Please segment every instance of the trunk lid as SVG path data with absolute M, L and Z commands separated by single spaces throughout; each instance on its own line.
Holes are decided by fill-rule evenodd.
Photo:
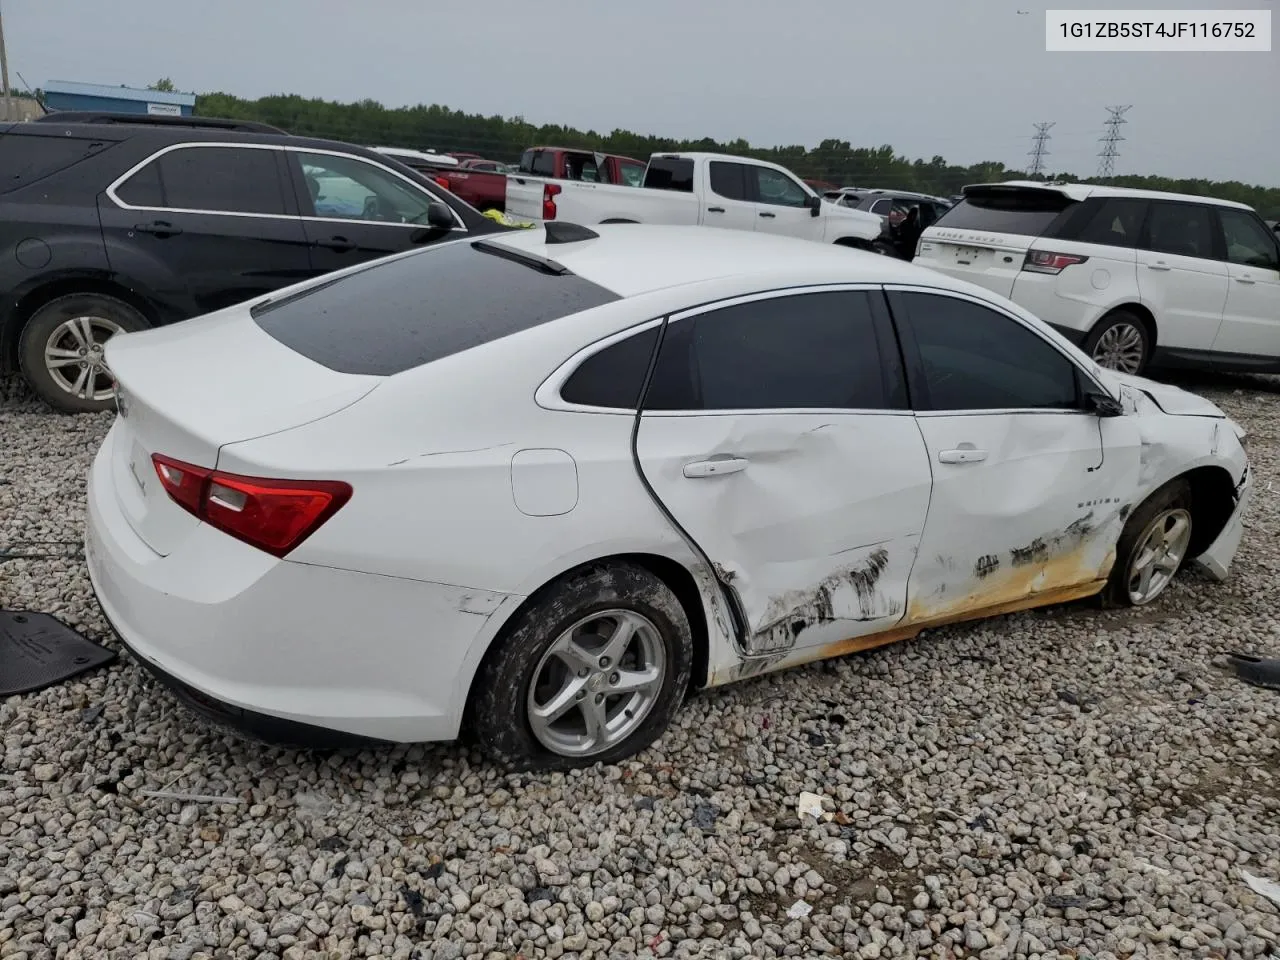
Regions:
M 161 454 L 205 468 L 215 468 L 221 446 L 306 424 L 335 413 L 371 392 L 385 378 L 336 373 L 287 348 L 260 329 L 243 305 L 203 317 L 144 332 L 118 335 L 107 342 L 106 358 L 117 383 L 118 416 L 111 434 L 112 477 L 116 497 L 133 531 L 161 557 L 173 551 L 201 522 L 171 500 L 158 479 L 151 456 Z
M 992 184 L 966 187 L 963 200 L 922 233 L 915 262 L 955 277 L 975 283 L 1007 298 L 1011 296 L 1025 257 L 1035 240 L 1053 228 L 1076 202 L 1060 190 L 1032 185 Z

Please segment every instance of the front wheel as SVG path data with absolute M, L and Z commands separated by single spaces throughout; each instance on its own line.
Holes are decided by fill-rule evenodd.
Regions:
M 1103 595 L 1104 602 L 1112 606 L 1143 606 L 1151 603 L 1165 592 L 1186 559 L 1190 547 L 1193 527 L 1191 489 L 1185 481 L 1174 481 L 1157 491 L 1132 513 L 1117 543 L 1115 563 Z
M 63 295 L 36 310 L 24 325 L 19 341 L 19 366 L 35 392 L 54 409 L 64 413 L 99 412 L 112 408 L 114 400 L 114 382 L 103 357 L 106 341 L 119 333 L 140 331 L 150 327 L 143 315 L 133 307 L 114 297 L 95 293 Z
M 502 763 L 526 769 L 559 769 L 620 761 L 647 747 L 665 731 L 677 711 L 689 681 L 693 656 L 692 635 L 687 615 L 669 587 L 649 571 L 626 563 L 587 569 L 564 578 L 521 613 L 478 670 L 467 726 L 483 750 Z

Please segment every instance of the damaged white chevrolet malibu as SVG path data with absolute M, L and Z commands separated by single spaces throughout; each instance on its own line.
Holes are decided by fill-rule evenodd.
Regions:
M 503 763 L 540 768 L 615 761 L 646 747 L 669 725 L 686 691 L 911 637 L 929 627 L 1097 595 L 1117 604 L 1150 604 L 1191 561 L 1221 580 L 1237 550 L 1251 486 L 1241 430 L 1214 405 L 1182 390 L 1105 371 L 1027 311 L 987 290 L 888 258 L 773 236 L 693 228 L 549 223 L 541 229 L 455 241 L 366 264 L 171 327 L 112 338 L 106 356 L 119 384 L 119 414 L 91 468 L 86 560 L 102 609 L 135 657 L 206 716 L 279 742 L 473 740 Z

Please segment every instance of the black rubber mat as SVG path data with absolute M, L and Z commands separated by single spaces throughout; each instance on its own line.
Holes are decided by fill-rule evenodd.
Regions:
M 30 692 L 64 681 L 79 674 L 108 664 L 116 659 L 116 653 L 82 636 L 49 614 L 26 611 L 0 611 L 0 698 Z
M 1280 659 L 1266 659 L 1246 654 L 1234 653 L 1228 655 L 1228 663 L 1240 679 L 1254 686 L 1280 691 Z

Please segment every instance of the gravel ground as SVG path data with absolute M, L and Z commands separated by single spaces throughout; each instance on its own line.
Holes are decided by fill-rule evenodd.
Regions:
M 1153 610 L 1105 614 L 1080 605 L 949 629 L 870 654 L 792 671 L 693 698 L 670 733 L 633 763 L 563 775 L 508 776 L 454 746 L 314 755 L 247 744 L 203 727 L 124 658 L 111 667 L 36 694 L 0 701 L 5 756 L 0 781 L 0 957 L 294 958 L 380 956 L 433 958 L 695 956 L 1002 957 L 1257 957 L 1280 954 L 1280 908 L 1247 888 L 1239 871 L 1280 879 L 1280 695 L 1241 684 L 1214 665 L 1230 649 L 1280 656 L 1273 587 L 1280 560 L 1280 512 L 1270 487 L 1280 467 L 1280 386 L 1262 379 L 1218 379 L 1197 385 L 1248 427 L 1258 492 L 1232 579 L 1222 586 L 1184 576 Z M 79 555 L 84 475 L 110 418 L 51 416 L 10 383 L 0 395 L 0 544 L 55 556 L 0 561 L 0 607 L 48 610 L 97 638 L 107 637 Z M 237 798 L 238 803 L 176 802 L 143 796 L 160 789 Z M 830 822 L 797 817 L 800 791 L 822 794 Z

